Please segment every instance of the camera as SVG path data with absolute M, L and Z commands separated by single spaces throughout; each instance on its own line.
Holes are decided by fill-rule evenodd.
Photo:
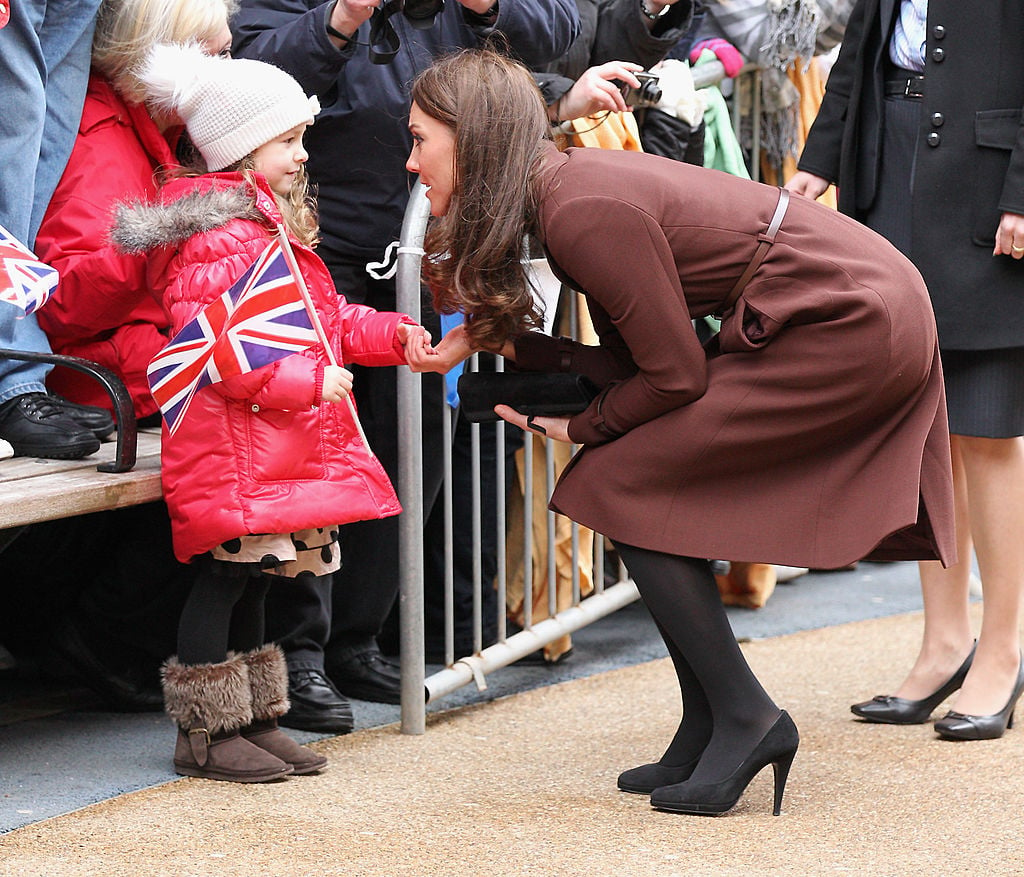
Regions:
M 444 0 L 400 0 L 397 4 L 408 21 L 415 29 L 428 29 L 433 26 L 435 16 L 443 9 Z
M 659 77 L 655 74 L 644 72 L 638 72 L 634 74 L 640 83 L 639 87 L 633 88 L 623 83 L 621 90 L 625 103 L 635 109 L 654 106 L 661 100 L 662 91 L 659 85 Z
M 387 64 L 392 62 L 400 47 L 399 37 L 389 19 L 400 12 L 414 29 L 425 30 L 432 28 L 436 17 L 444 8 L 444 0 L 386 0 L 381 7 L 374 10 L 371 19 L 369 39 L 369 57 L 373 64 Z

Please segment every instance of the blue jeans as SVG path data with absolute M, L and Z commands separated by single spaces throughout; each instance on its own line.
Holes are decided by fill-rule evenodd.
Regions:
M 35 236 L 49 202 L 63 172 L 76 137 L 88 78 L 92 37 L 99 0 L 12 0 L 10 22 L 0 30 L 0 82 L 4 83 L 4 109 L 0 116 L 0 224 L 32 249 Z M 0 346 L 38 352 L 50 352 L 49 344 L 34 315 L 22 318 L 20 309 L 0 302 Z M 42 391 L 49 366 L 0 359 L 0 403 L 25 393 Z

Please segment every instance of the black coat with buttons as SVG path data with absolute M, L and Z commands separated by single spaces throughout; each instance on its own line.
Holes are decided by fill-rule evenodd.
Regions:
M 1024 262 L 991 254 L 1002 212 L 1024 214 L 1024 0 L 985 0 L 981 3 L 965 3 L 961 0 L 930 0 L 927 25 L 925 85 L 916 157 L 912 213 L 913 235 L 910 255 L 927 282 L 934 306 L 941 348 L 965 350 L 1024 346 Z M 798 167 L 837 183 L 839 210 L 863 220 L 875 197 L 881 156 L 884 65 L 899 0 L 858 0 L 851 14 L 840 54 L 831 72 L 818 116 L 808 135 Z

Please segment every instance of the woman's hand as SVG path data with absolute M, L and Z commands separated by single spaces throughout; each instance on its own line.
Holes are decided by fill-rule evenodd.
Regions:
M 433 349 L 437 358 L 431 369 L 445 374 L 476 352 L 469 340 L 465 325 L 461 324 L 450 329 Z
M 634 73 L 644 70 L 641 65 L 629 62 L 612 61 L 601 65 L 589 68 L 582 74 L 569 91 L 548 108 L 551 121 L 562 121 L 584 117 L 602 111 L 623 112 L 629 109 L 620 90 L 620 83 L 625 83 L 634 89 L 641 85 Z
M 353 381 L 353 374 L 344 367 L 333 365 L 325 365 L 324 370 L 324 378 L 321 399 L 325 402 L 340 402 L 351 393 Z
M 828 180 L 805 171 L 797 171 L 785 185 L 786 189 L 796 194 L 815 200 L 825 192 L 830 184 Z
M 996 235 L 996 240 L 993 255 L 1008 255 L 1017 260 L 1024 258 L 1024 216 L 1012 213 L 1003 213 Z
M 494 410 L 501 418 L 514 425 L 540 436 L 549 438 L 567 443 L 571 443 L 568 433 L 568 426 L 570 418 L 566 416 L 536 416 L 528 417 L 505 405 L 497 405 Z
M 404 323 L 400 323 L 396 328 L 396 338 L 403 347 L 407 363 L 413 372 L 420 372 L 437 371 L 438 358 L 435 349 L 430 345 L 431 337 L 428 331 L 422 326 Z

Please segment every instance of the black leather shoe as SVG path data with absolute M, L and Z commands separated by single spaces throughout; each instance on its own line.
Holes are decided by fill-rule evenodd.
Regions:
M 16 456 L 73 460 L 82 458 L 96 452 L 100 446 L 100 440 L 89 430 L 76 423 L 46 393 L 28 393 L 9 400 L 0 407 L 0 436 L 12 445 Z
M 158 665 L 155 659 L 148 661 L 135 650 L 82 630 L 70 617 L 66 616 L 57 621 L 52 646 L 57 654 L 87 686 L 101 696 L 108 706 L 117 711 L 124 712 L 160 711 L 164 705 Z
M 857 716 L 870 722 L 889 724 L 924 724 L 939 704 L 961 687 L 973 660 L 976 642 L 965 661 L 949 680 L 930 696 L 920 700 L 912 700 L 886 695 L 875 696 L 872 700 L 852 705 L 850 709 Z
M 1006 730 L 1013 727 L 1015 706 L 1024 689 L 1024 654 L 1022 654 L 1016 682 L 1007 703 L 1000 712 L 990 715 L 972 715 L 950 711 L 941 719 L 935 722 L 934 729 L 942 737 L 948 739 L 969 740 L 995 739 L 1002 736 Z
M 376 647 L 353 653 L 344 653 L 340 655 L 326 655 L 326 672 L 336 687 L 347 696 L 373 702 L 392 704 L 399 704 L 401 691 L 400 670 L 397 664 L 385 658 Z
M 302 730 L 343 734 L 351 732 L 354 726 L 351 704 L 334 686 L 321 670 L 301 668 L 288 671 L 290 710 L 278 720 L 280 725 Z
M 74 403 L 52 393 L 47 396 L 65 415 L 81 427 L 87 429 L 93 433 L 97 439 L 104 440 L 111 436 L 115 428 L 114 419 L 108 411 L 102 408 Z

